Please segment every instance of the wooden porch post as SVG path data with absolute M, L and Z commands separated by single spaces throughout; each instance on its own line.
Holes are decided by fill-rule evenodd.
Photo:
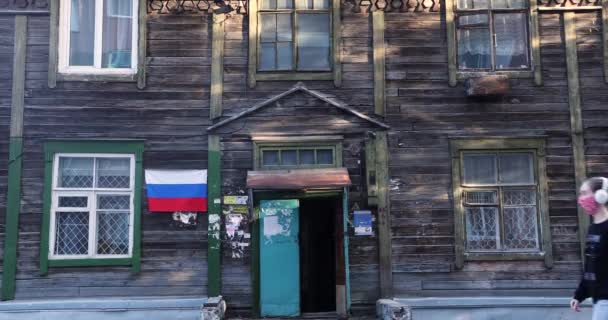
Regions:
M 392 260 L 391 251 L 392 243 L 390 217 L 389 188 L 388 157 L 387 132 L 376 132 L 375 147 L 376 157 L 376 173 L 378 189 L 377 188 L 378 200 L 378 221 L 379 243 L 379 260 L 380 278 L 381 298 L 393 298 Z

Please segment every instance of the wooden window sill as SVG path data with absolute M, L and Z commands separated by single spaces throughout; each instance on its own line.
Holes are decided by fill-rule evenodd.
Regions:
M 329 81 L 334 80 L 334 74 L 331 72 L 297 72 L 293 73 L 271 72 L 257 72 L 255 75 L 255 80 L 258 81 L 304 81 L 327 80 Z
M 538 260 L 545 260 L 545 252 L 482 252 L 474 253 L 470 252 L 464 254 L 465 261 L 505 261 Z
M 49 259 L 48 262 L 49 267 L 88 267 L 111 266 L 133 266 L 133 258 L 84 258 L 82 259 L 61 259 L 53 260 Z
M 133 74 L 91 74 L 69 73 L 61 73 L 57 74 L 57 81 L 63 81 L 67 82 L 72 81 L 95 82 L 137 82 L 138 75 L 137 73 Z
M 535 73 L 531 70 L 516 70 L 512 71 L 457 71 L 457 80 L 463 80 L 471 78 L 487 76 L 492 75 L 504 75 L 510 78 L 533 78 Z

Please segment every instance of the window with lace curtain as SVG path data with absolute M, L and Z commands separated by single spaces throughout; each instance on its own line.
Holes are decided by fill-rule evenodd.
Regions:
M 472 71 L 526 70 L 531 68 L 528 23 L 528 0 L 456 0 L 456 5 L 454 17 L 456 26 L 457 64 L 459 70 Z
M 548 208 L 544 152 L 544 143 L 542 139 L 526 138 L 513 139 L 486 139 L 480 140 L 458 139 L 451 141 L 455 217 L 456 265 L 461 268 L 464 260 L 529 259 L 543 259 L 550 266 L 552 256 L 547 208 Z
M 56 154 L 54 160 L 52 201 L 51 206 L 50 259 L 81 258 L 111 258 L 130 257 L 132 252 L 134 197 L 134 156 L 125 154 Z

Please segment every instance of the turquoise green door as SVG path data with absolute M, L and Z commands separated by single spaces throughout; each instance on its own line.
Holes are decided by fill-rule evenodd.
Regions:
M 260 205 L 260 224 L 260 310 L 261 316 L 300 316 L 300 293 L 299 246 L 298 242 L 299 230 L 299 200 L 261 200 Z

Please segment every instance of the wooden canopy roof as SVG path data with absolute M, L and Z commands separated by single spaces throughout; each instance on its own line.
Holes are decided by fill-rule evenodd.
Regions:
M 340 188 L 352 185 L 348 172 L 346 168 L 332 168 L 330 169 L 309 169 L 287 170 L 251 171 L 247 173 L 247 187 L 255 189 L 270 189 L 295 190 L 319 188 Z

